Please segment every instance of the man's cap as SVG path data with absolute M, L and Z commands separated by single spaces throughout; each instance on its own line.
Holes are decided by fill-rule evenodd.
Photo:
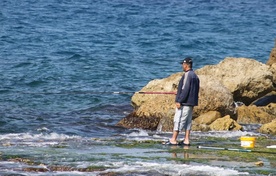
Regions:
M 180 62 L 180 64 L 187 63 L 192 64 L 193 62 L 191 58 L 188 57 L 186 58 Z

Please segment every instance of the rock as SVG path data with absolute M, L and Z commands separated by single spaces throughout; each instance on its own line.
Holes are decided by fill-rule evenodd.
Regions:
M 273 76 L 273 85 L 276 90 L 276 63 L 274 63 L 270 66 L 269 70 L 272 72 Z
M 269 59 L 266 64 L 271 66 L 272 64 L 276 63 L 276 39 L 275 41 L 275 46 L 274 47 L 271 51 Z
M 156 79 L 151 81 L 144 87 L 139 91 L 142 92 L 176 92 L 177 90 L 177 86 L 180 79 L 183 74 L 182 72 L 178 72 L 180 73 L 173 74 L 170 76 L 166 78 L 162 79 Z M 150 102 L 153 100 L 162 98 L 165 95 L 163 94 L 134 94 L 131 99 L 131 102 L 134 108 L 137 108 L 141 106 L 142 104 Z M 170 98 L 174 101 L 175 97 L 176 96 L 170 95 L 166 96 Z
M 128 128 L 138 128 L 155 130 L 159 129 L 160 130 L 166 130 L 171 131 L 171 120 L 174 115 L 175 105 L 175 94 L 134 94 L 131 99 L 131 103 L 135 110 L 130 114 L 126 117 L 121 120 L 117 125 L 122 126 Z M 140 90 L 140 92 L 176 92 L 178 83 L 183 73 L 180 72 L 163 79 L 158 79 L 150 81 L 147 85 Z
M 167 116 L 163 116 L 160 121 L 157 128 L 157 131 L 173 131 L 173 127 L 174 123 L 173 122 L 173 118 L 172 118 L 174 115 L 175 110 L 171 110 L 171 112 L 167 114 L 171 114 Z
M 210 131 L 210 127 L 208 125 L 204 124 L 193 124 L 192 127 L 192 131 Z
M 276 103 L 271 103 L 266 106 L 264 107 L 258 107 L 260 108 L 265 112 L 271 115 L 272 117 L 276 118 Z
M 263 161 L 259 161 L 254 163 L 256 164 L 254 165 L 260 166 L 264 166 L 264 165 Z
M 202 75 L 198 75 L 200 80 L 199 104 L 199 105 L 194 108 L 194 117 L 196 117 L 200 116 L 200 115 L 210 111 L 217 111 L 223 116 L 227 115 L 228 114 L 232 115 L 234 112 L 232 108 L 232 105 L 234 101 L 233 96 L 229 90 L 223 85 L 222 85 L 220 81 L 209 76 Z
M 273 90 L 273 73 L 269 70 L 269 66 L 252 59 L 242 58 L 235 58 L 227 57 L 223 61 L 216 65 L 209 65 L 197 70 L 196 69 L 196 74 L 209 76 L 220 81 L 223 85 L 229 89 L 233 95 L 235 101 L 240 101 L 248 105 L 255 100 L 265 95 Z
M 210 111 L 217 111 L 222 116 L 230 115 L 233 119 L 226 119 L 229 126 L 221 129 L 231 129 L 242 128 L 235 123 L 235 119 L 240 123 L 260 123 L 262 124 L 271 122 L 275 116 L 275 107 L 273 103 L 263 107 L 249 106 L 243 106 L 235 108 L 232 106 L 238 102 L 242 102 L 246 105 L 248 105 L 258 98 L 262 97 L 274 90 L 276 75 L 276 65 L 275 63 L 270 66 L 261 63 L 252 59 L 242 58 L 226 58 L 217 65 L 206 66 L 201 69 L 195 71 L 199 77 L 200 81 L 199 105 L 194 108 L 193 116 L 194 124 L 192 129 L 205 131 L 209 129 L 209 124 L 211 123 L 210 128 L 217 129 L 215 125 L 218 121 L 225 118 L 220 118 L 212 114 L 212 118 L 198 117 Z M 134 108 L 133 112 L 121 120 L 117 125 L 128 128 L 138 128 L 163 131 L 172 131 L 173 127 L 173 119 L 175 111 L 175 94 L 147 94 L 135 93 L 131 99 L 131 103 Z M 179 80 L 184 73 L 180 72 L 172 75 L 166 78 L 153 80 L 140 90 L 140 92 L 176 92 Z M 267 98 L 264 104 L 262 101 L 261 105 L 267 104 Z M 274 101 L 274 97 L 272 97 L 272 102 Z
M 241 130 L 242 128 L 242 126 L 238 124 L 235 120 L 231 119 L 229 115 L 226 116 L 222 118 L 220 118 L 215 121 L 210 125 L 210 129 L 214 131 L 228 131 L 230 130 L 234 131 Z
M 118 122 L 117 125 L 120 126 L 127 128 L 139 128 L 149 130 L 156 130 L 158 125 L 161 118 L 160 117 L 150 116 L 140 116 L 135 113 L 137 112 L 133 112 Z
M 175 94 L 134 94 L 131 100 L 131 103 L 135 110 L 130 114 L 119 122 L 117 125 L 122 126 L 128 128 L 138 128 L 155 130 L 160 129 L 168 129 L 169 131 L 171 125 L 168 126 L 169 120 L 164 120 L 169 117 L 171 120 L 174 115 L 175 103 Z M 166 78 L 154 80 L 149 82 L 145 87 L 140 90 L 140 92 L 176 92 L 177 85 L 183 73 L 176 73 Z M 162 122 L 161 121 L 162 117 L 163 118 Z
M 276 119 L 271 122 L 263 125 L 262 125 L 260 129 L 259 130 L 260 133 L 269 134 L 276 135 Z
M 196 118 L 194 121 L 195 124 L 200 124 L 209 125 L 215 121 L 216 119 L 221 118 L 221 116 L 220 112 L 216 111 L 210 111 L 208 112 L 203 114 Z
M 263 124 L 271 122 L 272 120 L 276 118 L 275 115 L 271 115 L 264 110 L 267 108 L 269 109 L 271 106 L 268 106 L 265 108 L 258 107 L 254 105 L 250 106 L 245 106 L 245 105 L 237 108 L 237 122 L 240 124 L 253 124 L 251 123 L 259 124 Z M 267 110 L 269 111 L 271 110 Z

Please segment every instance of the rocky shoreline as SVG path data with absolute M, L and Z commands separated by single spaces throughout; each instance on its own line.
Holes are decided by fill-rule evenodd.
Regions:
M 261 124 L 259 130 L 260 133 L 276 135 L 276 42 L 275 46 L 272 50 L 269 58 L 266 64 L 261 63 L 253 59 L 247 58 L 238 58 L 228 57 L 216 65 L 208 65 L 195 71 L 199 77 L 200 81 L 199 105 L 194 109 L 193 120 L 193 126 L 192 130 L 197 131 L 243 130 L 242 124 Z M 173 119 L 175 107 L 174 99 L 176 95 L 164 94 L 134 94 L 131 100 L 134 111 L 120 121 L 117 125 L 127 128 L 139 128 L 151 130 L 168 131 L 172 131 L 173 125 Z M 183 73 L 180 72 L 163 79 L 152 80 L 144 87 L 139 91 L 164 92 L 176 92 L 178 83 Z

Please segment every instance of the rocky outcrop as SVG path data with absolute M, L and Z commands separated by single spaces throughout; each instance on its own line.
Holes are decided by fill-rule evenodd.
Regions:
M 141 92 L 176 92 L 179 80 L 180 80 L 183 73 L 177 73 L 163 79 L 156 79 L 151 81 L 144 87 L 139 91 Z M 154 102 L 153 100 L 166 100 L 169 102 L 165 103 L 155 103 L 154 107 L 155 106 L 158 106 L 158 109 L 171 105 L 171 102 L 175 103 L 174 102 L 175 96 L 172 94 L 141 94 L 137 93 L 139 94 L 134 94 L 131 99 L 131 103 L 134 108 L 137 109 L 144 105 L 145 103 Z
M 269 114 L 276 119 L 276 103 L 272 103 L 268 104 L 269 105 L 262 107 L 258 107 L 260 108 L 265 112 Z
M 268 123 L 270 122 L 276 118 L 275 114 L 269 114 L 266 109 L 270 109 L 271 106 L 269 106 L 266 108 L 262 107 L 258 107 L 254 105 L 250 106 L 242 106 L 237 108 L 237 122 L 241 124 L 251 124 L 249 123 L 262 124 Z
M 197 118 L 194 121 L 195 124 L 200 124 L 209 125 L 215 121 L 217 119 L 221 118 L 221 116 L 220 112 L 216 111 L 210 111 L 201 115 Z
M 119 121 L 117 125 L 120 126 L 127 128 L 139 128 L 149 130 L 156 130 L 160 121 L 160 117 L 156 116 L 150 116 L 148 117 L 144 116 L 142 117 L 138 115 L 134 112 L 133 112 L 126 117 Z
M 270 123 L 276 118 L 276 113 L 275 92 L 276 68 L 276 62 L 271 65 L 266 65 L 252 59 L 240 58 L 226 58 L 217 65 L 209 65 L 195 71 L 199 77 L 200 81 L 199 105 L 194 108 L 192 130 L 196 131 L 223 130 L 243 130 L 239 124 L 249 124 L 254 123 L 263 125 L 260 131 L 271 134 L 273 133 L 273 127 Z M 180 72 L 163 79 L 152 80 L 139 92 L 158 92 L 158 94 L 147 94 L 137 93 L 132 96 L 131 103 L 134 108 L 133 112 L 121 120 L 117 125 L 128 128 L 138 128 L 163 131 L 173 131 L 173 119 L 175 111 L 175 93 L 177 90 L 178 83 L 183 73 Z M 238 107 L 233 106 L 238 104 Z M 268 131 L 264 132 L 266 128 Z
M 270 56 L 266 64 L 270 66 L 270 70 L 273 74 L 273 81 L 275 89 L 276 87 L 276 38 L 275 41 L 275 45 L 273 49 L 271 51 Z
M 260 133 L 269 134 L 276 135 L 276 119 L 271 122 L 263 125 L 262 125 L 260 129 L 259 130 Z
M 275 89 L 276 87 L 276 63 L 274 63 L 270 66 L 269 70 L 272 72 L 273 76 L 273 85 Z
M 229 114 L 233 115 L 233 107 L 232 107 L 234 100 L 233 101 L 233 96 L 229 90 L 223 85 L 222 85 L 220 81 L 209 76 L 203 75 L 198 75 L 200 80 L 199 104 L 199 105 L 194 108 L 194 117 L 196 117 L 200 116 L 200 115 L 210 111 L 217 111 L 223 116 Z
M 193 121 L 192 130 L 195 131 L 209 131 L 210 129 L 209 125 L 215 121 L 216 120 L 220 118 L 221 118 L 221 116 L 220 112 L 216 111 L 210 111 L 208 112 L 203 114 L 198 117 Z
M 242 126 L 238 124 L 235 120 L 231 119 L 229 115 L 226 116 L 222 118 L 220 118 L 215 121 L 210 125 L 210 129 L 214 131 L 228 131 L 230 130 L 234 131 L 241 130 L 242 128 Z
M 276 63 L 276 38 L 275 40 L 275 45 L 273 49 L 271 51 L 270 56 L 266 64 L 270 66 L 271 66 Z
M 227 57 L 223 61 L 216 65 L 209 65 L 197 70 L 196 73 L 202 75 L 207 75 L 214 78 L 218 80 L 226 87 L 230 90 L 233 95 L 235 101 L 240 101 L 248 105 L 255 100 L 265 95 L 273 90 L 273 73 L 269 70 L 269 66 L 252 59 L 242 58 L 233 58 Z
M 148 130 L 155 129 L 159 129 L 165 131 L 171 131 L 172 122 L 172 118 L 174 115 L 175 103 L 175 94 L 142 94 L 138 93 L 134 94 L 131 100 L 131 103 L 134 108 L 134 112 L 133 112 L 126 117 L 119 121 L 118 125 L 128 128 L 137 128 L 150 129 Z M 176 92 L 177 86 L 180 79 L 183 73 L 177 73 L 163 79 L 157 79 L 149 82 L 145 87 L 140 90 L 140 92 Z

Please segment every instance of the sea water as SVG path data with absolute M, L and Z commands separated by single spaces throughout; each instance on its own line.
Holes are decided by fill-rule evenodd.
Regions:
M 119 0 L 90 0 L 74 1 L 52 0 L 47 1 L 37 0 L 23 0 L 19 1 L 3 0 L 0 4 L 0 126 L 1 151 L 3 155 L 27 155 L 31 158 L 46 164 L 73 165 L 77 167 L 94 164 L 110 166 L 111 172 L 123 172 L 133 170 L 164 175 L 182 175 L 188 172 L 200 175 L 202 170 L 209 170 L 211 176 L 215 173 L 224 171 L 233 175 L 245 174 L 237 170 L 225 167 L 220 167 L 187 165 L 183 168 L 168 161 L 134 161 L 119 157 L 114 162 L 112 158 L 101 156 L 94 163 L 89 155 L 93 156 L 103 152 L 112 143 L 119 139 L 128 140 L 163 140 L 171 135 L 154 132 L 142 131 L 135 129 L 127 130 L 116 126 L 117 122 L 131 112 L 130 100 L 132 95 L 112 94 L 113 91 L 132 92 L 138 91 L 150 81 L 154 79 L 159 79 L 181 71 L 180 60 L 188 56 L 193 57 L 195 69 L 212 64 L 217 64 L 226 57 L 242 57 L 251 58 L 263 63 L 267 62 L 271 50 L 274 46 L 276 31 L 275 15 L 276 7 L 274 0 L 238 0 L 234 1 L 212 0 L 139 0 L 135 1 Z M 23 173 L 21 163 L 3 160 L 0 166 L 0 172 L 7 174 L 16 174 Z M 49 175 L 49 173 L 33 173 L 25 172 L 26 175 Z M 76 175 L 83 174 L 73 171 L 66 174 Z M 254 128 L 248 128 L 248 133 L 256 132 Z M 64 149 L 54 148 L 64 143 Z M 233 137 L 233 133 L 229 132 L 223 135 Z M 89 141 L 93 138 L 99 139 L 97 143 Z M 143 151 L 139 151 L 137 155 L 144 155 Z M 114 147 L 115 152 L 122 149 Z M 118 151 L 124 155 L 126 151 Z M 58 175 L 66 172 L 50 174 Z M 100 173 L 90 173 L 96 175 Z

